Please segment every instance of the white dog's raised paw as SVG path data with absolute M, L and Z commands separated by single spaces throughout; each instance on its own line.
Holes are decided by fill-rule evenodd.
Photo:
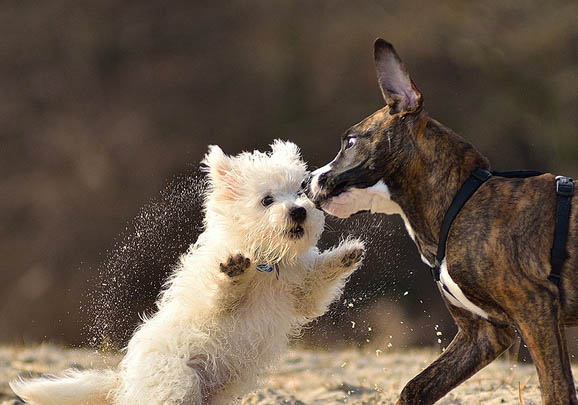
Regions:
M 341 261 L 341 265 L 344 267 L 348 267 L 352 266 L 361 261 L 364 255 L 365 250 L 362 248 L 357 247 L 349 250 L 342 256 Z
M 341 243 L 337 250 L 340 254 L 340 265 L 343 267 L 350 267 L 358 263 L 363 259 L 365 252 L 365 245 L 361 240 L 357 239 L 347 239 Z
M 220 263 L 220 270 L 225 274 L 230 277 L 235 277 L 239 276 L 245 272 L 251 265 L 251 260 L 245 257 L 241 254 L 234 255 L 230 255 L 226 263 Z

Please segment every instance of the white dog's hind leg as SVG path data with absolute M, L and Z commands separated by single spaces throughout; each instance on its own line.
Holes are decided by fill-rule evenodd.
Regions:
M 347 239 L 337 247 L 324 252 L 318 256 L 314 267 L 308 276 L 304 278 L 303 282 L 296 292 L 298 298 L 297 307 L 298 313 L 308 318 L 313 318 L 323 315 L 327 310 L 329 306 L 341 293 L 347 279 L 359 266 L 363 256 L 365 248 L 363 242 L 353 239 Z
M 108 405 L 113 404 L 111 396 L 109 393 L 117 387 L 119 383 L 119 377 L 117 373 L 112 371 L 80 371 L 72 370 L 67 372 L 61 377 L 44 377 L 28 380 L 17 380 L 10 383 L 12 389 L 18 396 L 31 405 Z
M 210 404 L 204 386 L 206 378 L 194 367 L 188 364 L 187 360 L 174 353 L 141 353 L 135 361 L 122 365 L 122 384 L 114 394 L 115 398 L 114 405 L 133 405 L 137 404 L 158 405 L 205 405 Z

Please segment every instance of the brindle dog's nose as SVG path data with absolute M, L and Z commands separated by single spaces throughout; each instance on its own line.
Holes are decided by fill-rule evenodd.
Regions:
M 319 188 L 323 188 L 327 181 L 327 173 L 322 173 L 318 175 L 317 182 Z
M 293 207 L 290 211 L 290 216 L 296 223 L 300 224 L 304 222 L 308 213 L 304 207 Z

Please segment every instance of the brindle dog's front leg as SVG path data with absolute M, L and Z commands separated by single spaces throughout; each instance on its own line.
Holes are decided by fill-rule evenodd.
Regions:
M 444 353 L 428 367 L 406 385 L 401 394 L 398 405 L 418 404 L 423 405 L 433 404 L 462 382 L 470 377 L 488 364 L 504 351 L 512 345 L 515 340 L 515 331 L 511 328 L 497 328 L 487 321 L 461 309 L 449 305 L 447 306 L 459 327 L 459 331 Z
M 567 348 L 560 301 L 555 287 L 549 284 L 543 285 L 534 285 L 525 284 L 523 290 L 526 295 L 523 299 L 512 299 L 503 305 L 515 322 L 529 350 L 537 370 L 541 388 L 542 400 L 544 405 L 578 404 Z

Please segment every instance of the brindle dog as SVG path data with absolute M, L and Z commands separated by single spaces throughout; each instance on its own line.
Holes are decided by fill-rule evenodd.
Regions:
M 560 288 L 547 279 L 551 270 L 550 253 L 553 242 L 556 206 L 555 175 L 545 174 L 537 177 L 518 179 L 492 177 L 472 196 L 455 219 L 448 237 L 446 259 L 442 265 L 439 286 L 448 309 L 460 329 L 446 352 L 403 388 L 398 404 L 432 404 L 492 361 L 514 343 L 516 329 L 524 338 L 536 366 L 545 404 L 578 404 L 564 334 L 564 326 L 578 325 L 578 211 L 572 209 L 567 247 L 569 257 L 563 268 Z M 375 60 L 379 84 L 387 105 L 345 132 L 341 140 L 341 149 L 332 162 L 312 174 L 309 195 L 329 214 L 345 217 L 361 211 L 379 212 L 401 215 L 425 262 L 431 266 L 434 262 L 442 219 L 454 196 L 475 168 L 489 169 L 489 161 L 468 142 L 429 116 L 423 107 L 423 99 L 391 44 L 379 38 L 375 43 Z

